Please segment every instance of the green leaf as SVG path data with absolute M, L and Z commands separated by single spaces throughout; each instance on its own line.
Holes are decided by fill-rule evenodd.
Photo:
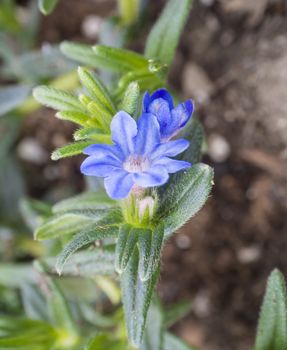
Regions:
M 85 112 L 85 109 L 79 101 L 73 94 L 57 89 L 45 86 L 37 86 L 33 91 L 33 95 L 36 100 L 42 104 L 53 109 L 63 111 L 74 111 Z
M 121 283 L 122 295 L 125 317 L 126 325 L 128 333 L 128 337 L 131 344 L 136 347 L 139 347 L 142 341 L 148 310 L 151 300 L 156 281 L 158 276 L 159 270 L 155 272 L 151 279 L 144 281 L 140 280 L 138 273 L 139 259 L 139 254 L 137 249 L 135 249 L 125 271 L 121 275 Z
M 61 201 L 54 205 L 52 209 L 54 213 L 61 213 L 72 212 L 76 210 L 90 210 L 90 211 L 102 209 L 108 209 L 114 207 L 117 203 L 109 197 L 103 192 L 86 192 L 81 194 L 80 194 L 67 199 Z
M 202 147 L 204 139 L 204 133 L 203 128 L 199 121 L 192 117 L 192 121 L 185 127 L 183 132 L 181 135 L 181 137 L 190 141 L 190 145 L 186 151 L 181 155 L 180 159 L 190 162 L 192 164 L 198 163 L 200 161 L 202 152 Z
M 40 240 L 50 239 L 70 234 L 76 234 L 84 228 L 90 225 L 92 221 L 91 219 L 84 216 L 80 216 L 75 214 L 68 213 L 55 217 L 53 217 L 41 225 L 40 227 L 36 229 L 35 234 L 35 239 Z
M 127 349 L 126 345 L 127 345 L 125 341 L 123 340 L 119 340 L 112 337 L 110 333 L 101 333 L 92 338 L 85 349 L 86 350 L 105 350 L 103 349 L 110 350 L 125 350 Z
M 126 268 L 129 261 L 132 255 L 136 245 L 139 231 L 141 229 L 136 229 L 132 228 L 129 224 L 125 224 L 120 227 L 118 239 L 116 247 L 115 268 L 117 272 L 121 274 Z
M 42 273 L 43 283 L 45 283 L 49 309 L 51 314 L 52 319 L 54 324 L 62 330 L 66 330 L 68 333 L 68 337 L 76 342 L 77 334 L 77 330 L 76 326 L 72 317 L 71 311 L 67 302 L 55 278 L 48 276 L 48 268 L 43 262 L 37 261 L 34 264 L 37 269 Z M 73 343 L 71 342 L 70 344 L 72 347 Z
M 38 5 L 40 10 L 44 15 L 48 15 L 51 14 L 58 3 L 58 0 L 38 0 Z
M 190 11 L 192 0 L 169 0 L 163 11 L 161 15 L 152 29 L 148 37 L 145 50 L 145 56 L 151 59 L 159 59 L 161 62 L 169 65 L 172 62 L 177 45 L 182 31 Z
M 91 225 L 80 232 L 68 243 L 60 254 L 57 260 L 56 269 L 60 275 L 66 262 L 72 254 L 81 248 L 97 240 L 103 240 L 103 239 L 116 237 L 118 233 L 118 224 L 120 223 L 121 217 L 114 213 L 108 216 L 104 219 L 98 222 Z
M 97 45 L 92 48 L 97 57 L 99 57 L 103 62 L 105 66 L 101 67 L 112 71 L 119 72 L 126 72 L 148 67 L 148 60 L 141 55 L 134 52 L 134 51 L 123 49 L 106 46 L 101 45 Z
M 76 111 L 62 111 L 55 114 L 58 119 L 72 121 L 70 122 L 76 123 L 80 125 L 85 126 L 87 123 L 92 121 L 88 114 L 82 112 Z
M 151 278 L 154 272 L 158 269 L 160 261 L 160 254 L 163 242 L 164 232 L 164 225 L 162 224 L 157 226 L 154 230 L 145 230 L 141 229 L 138 233 L 139 261 L 139 277 L 143 282 Z
M 105 130 L 105 133 L 110 133 L 110 124 L 112 117 L 111 113 L 106 110 L 102 104 L 92 101 L 88 103 L 87 107 L 92 116 L 97 123 L 101 129 Z
M 168 332 L 167 331 L 164 335 L 164 341 L 163 350 L 197 350 L 193 347 L 192 347 L 184 342 L 180 339 Z
M 20 288 L 21 286 L 22 285 L 27 284 L 31 284 L 36 283 L 37 279 L 37 275 L 31 264 L 17 263 L 18 264 L 6 263 L 1 263 L 0 266 L 0 285 L 6 286 L 10 288 Z
M 89 45 L 82 44 L 71 42 L 65 41 L 60 45 L 60 49 L 65 56 L 80 63 L 84 64 L 90 67 L 97 68 L 101 68 L 106 66 L 104 61 L 105 60 L 101 58 L 97 56 L 97 55 Z
M 163 325 L 163 317 L 164 317 L 162 312 L 161 307 L 158 303 L 153 302 L 148 312 L 147 323 L 144 336 L 143 342 L 139 350 L 162 350 L 163 346 L 163 336 L 164 332 Z
M 31 92 L 31 86 L 27 85 L 11 85 L 4 88 L 0 88 L 0 116 L 5 114 L 14 109 L 23 103 L 28 97 Z
M 86 69 L 82 67 L 78 67 L 78 74 L 81 81 L 82 85 L 86 87 L 86 88 L 90 94 L 90 96 L 93 100 L 102 105 L 113 115 L 116 113 L 116 108 L 108 91 L 104 85 L 98 77 Z
M 104 134 L 102 130 L 95 127 L 83 127 L 85 128 L 78 129 L 73 135 L 74 139 L 77 141 L 89 139 L 92 139 L 94 143 L 112 144 L 111 143 L 111 135 L 109 134 Z
M 199 211 L 206 201 L 213 185 L 213 170 L 208 165 L 202 164 L 195 164 L 189 169 L 173 176 L 167 187 L 161 189 L 160 196 L 160 203 L 157 215 L 157 220 L 165 223 L 165 235 L 170 235 L 183 225 L 194 215 Z
M 91 141 L 77 141 L 79 142 L 74 142 L 72 143 L 57 149 L 52 153 L 51 158 L 53 160 L 59 160 L 59 159 L 73 156 L 77 155 L 82 154 L 84 149 L 88 146 L 94 143 Z
M 275 269 L 271 274 L 268 280 L 265 294 L 263 304 L 261 309 L 259 323 L 257 332 L 255 350 L 283 350 L 287 349 L 287 304 L 286 283 L 283 276 L 279 270 Z
M 114 259 L 115 255 L 113 251 L 100 249 L 95 249 L 91 251 L 86 251 L 75 253 L 65 264 L 61 272 L 61 275 L 66 276 L 75 276 L 92 277 L 98 275 L 107 275 L 114 274 Z M 53 273 L 57 271 L 54 267 L 56 262 L 54 258 L 50 258 L 45 261 Z
M 121 105 L 121 109 L 130 114 L 130 115 L 134 115 L 135 111 L 136 112 L 140 96 L 140 88 L 138 83 L 137 82 L 133 82 L 129 84 L 125 92 L 123 100 Z
M 185 301 L 181 301 L 170 307 L 166 310 L 165 309 L 164 322 L 165 328 L 169 328 L 177 322 L 184 317 L 190 312 L 192 305 L 190 302 Z

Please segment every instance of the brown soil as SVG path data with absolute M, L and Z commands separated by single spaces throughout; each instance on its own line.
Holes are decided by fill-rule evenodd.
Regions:
M 249 350 L 253 343 L 260 304 L 262 300 L 267 276 L 275 266 L 286 274 L 287 262 L 285 253 L 287 248 L 286 193 L 287 124 L 286 120 L 287 106 L 286 85 L 287 81 L 286 20 L 286 6 L 284 1 L 217 0 L 197 0 L 184 33 L 170 77 L 172 85 L 188 97 L 193 97 L 197 107 L 197 116 L 204 123 L 209 149 L 203 160 L 215 167 L 215 184 L 212 195 L 207 204 L 194 219 L 170 240 L 164 251 L 162 273 L 159 288 L 160 295 L 167 304 L 184 299 L 191 301 L 192 312 L 174 328 L 189 342 L 204 350 Z M 106 15 L 111 12 L 113 3 L 102 1 L 70 1 L 61 3 L 58 11 L 43 21 L 40 39 L 56 42 L 66 39 L 88 41 L 80 31 L 82 19 L 89 14 Z M 47 196 L 52 185 L 57 191 L 64 187 L 67 193 L 80 190 L 83 185 L 77 169 L 80 158 L 38 165 L 25 164 L 27 171 L 35 175 L 30 182 L 30 194 L 40 197 Z M 49 152 L 71 137 L 72 127 L 51 117 L 51 113 L 43 110 L 26 120 L 21 138 L 34 137 Z M 56 178 L 43 180 L 42 175 L 47 167 L 55 167 Z M 136 40 L 136 47 L 143 46 Z

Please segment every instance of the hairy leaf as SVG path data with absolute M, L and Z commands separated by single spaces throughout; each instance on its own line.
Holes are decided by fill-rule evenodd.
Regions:
M 189 169 L 173 176 L 167 187 L 163 190 L 161 190 L 160 206 L 157 215 L 158 220 L 164 222 L 165 226 L 165 235 L 170 235 L 183 225 L 194 215 L 198 212 L 206 201 L 211 190 L 213 182 L 213 170 L 208 165 L 202 164 L 195 164 Z
M 115 268 L 117 272 L 121 274 L 126 268 L 129 261 L 132 255 L 136 245 L 138 236 L 137 233 L 137 229 L 132 228 L 129 224 L 125 224 L 120 227 L 119 234 L 116 247 Z
M 91 224 L 91 219 L 84 216 L 80 216 L 75 214 L 68 213 L 60 216 L 53 217 L 47 221 L 42 224 L 41 226 L 36 229 L 35 234 L 35 239 L 42 240 L 50 239 L 58 237 L 61 237 L 65 235 L 78 233 L 82 228 L 87 226 Z
M 259 322 L 256 339 L 255 350 L 283 350 L 287 349 L 287 302 L 286 283 L 283 276 L 279 270 L 275 269 L 269 277 L 263 303 L 261 310 Z
M 101 45 L 97 45 L 92 48 L 94 52 L 105 64 L 105 68 L 112 71 L 121 72 L 126 72 L 148 67 L 148 60 L 141 55 L 134 52 L 134 51 L 123 49 L 106 46 Z
M 58 89 L 45 86 L 39 86 L 33 89 L 33 94 L 34 98 L 39 102 L 44 105 L 60 111 L 74 111 L 85 112 L 85 109 L 79 101 L 76 96 L 68 92 L 64 91 Z
M 139 254 L 137 249 L 135 249 L 132 257 L 129 261 L 127 268 L 121 275 L 121 283 L 122 295 L 125 317 L 126 325 L 128 333 L 128 337 L 131 344 L 136 347 L 139 347 L 142 341 L 144 329 L 145 327 L 148 309 L 150 304 L 153 292 L 158 275 L 159 270 L 158 269 L 148 281 L 141 281 L 138 274 L 139 258 Z
M 185 127 L 181 137 L 189 141 L 190 145 L 186 151 L 180 156 L 180 159 L 187 161 L 193 164 L 200 162 L 202 150 L 202 146 L 204 139 L 204 134 L 202 126 L 195 118 L 192 118 L 192 120 L 190 124 Z
M 82 67 L 78 67 L 78 74 L 81 81 L 82 85 L 86 87 L 86 88 L 90 94 L 91 98 L 95 101 L 103 105 L 112 115 L 116 113 L 116 108 L 108 91 L 104 85 L 98 77 L 94 74 L 93 74 L 88 70 Z
M 93 140 L 94 143 L 96 143 L 111 144 L 111 135 L 109 134 L 104 134 L 102 130 L 95 127 L 83 127 L 85 128 L 78 129 L 73 135 L 74 139 L 77 141 L 89 139 Z
M 54 160 L 59 160 L 59 159 L 73 156 L 77 155 L 82 154 L 84 149 L 88 146 L 94 143 L 91 141 L 78 141 L 59 148 L 52 152 L 51 159 Z
M 121 105 L 121 109 L 132 115 L 136 112 L 140 95 L 140 90 L 139 85 L 137 82 L 133 82 L 129 84 L 125 92 L 123 100 Z
M 65 120 L 67 120 L 78 124 L 83 126 L 87 124 L 88 122 L 92 121 L 88 114 L 82 112 L 76 111 L 62 111 L 55 114 L 58 119 Z
M 192 0 L 169 0 L 161 15 L 149 34 L 146 45 L 145 56 L 151 59 L 159 59 L 162 63 L 171 64 L 179 39 L 181 33 L 189 13 L 192 4 Z

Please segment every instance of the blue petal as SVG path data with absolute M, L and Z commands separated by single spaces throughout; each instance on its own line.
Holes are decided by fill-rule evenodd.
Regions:
M 148 109 L 150 102 L 150 95 L 148 91 L 146 91 L 143 97 L 142 110 L 143 113 L 148 113 Z
M 183 139 L 180 139 L 172 141 L 160 144 L 153 152 L 151 156 L 151 160 L 153 161 L 161 157 L 172 157 L 177 155 L 181 153 L 189 147 L 189 143 L 187 140 Z
M 135 120 L 127 113 L 123 111 L 121 111 L 116 114 L 112 120 L 111 125 L 111 129 L 112 139 L 115 144 L 119 146 L 122 151 L 125 155 L 132 153 L 134 149 L 134 138 L 137 134 L 137 125 Z
M 162 98 L 158 98 L 150 103 L 148 110 L 149 113 L 151 113 L 156 116 L 160 125 L 160 127 L 161 133 L 165 133 L 166 128 L 168 128 L 172 121 L 172 117 L 168 102 Z
M 172 97 L 169 92 L 165 89 L 158 89 L 152 94 L 150 98 L 150 102 L 155 101 L 153 100 L 159 99 L 159 98 L 164 100 L 168 102 L 169 108 L 170 110 L 173 109 L 173 101 Z
M 157 161 L 155 163 L 156 166 L 160 165 L 165 167 L 167 169 L 168 173 L 175 173 L 181 170 L 192 167 L 191 166 L 191 163 L 184 161 L 177 160 L 171 159 L 167 157 L 162 157 L 164 158 L 161 158 Z
M 193 112 L 193 104 L 191 100 L 188 100 L 183 103 L 179 104 L 177 107 L 172 110 L 172 118 L 174 126 L 175 132 L 177 127 L 178 130 L 179 129 L 181 128 L 187 123 L 191 116 Z
M 121 167 L 121 163 L 119 161 L 112 157 L 108 156 L 101 158 L 96 157 L 98 156 L 90 156 L 86 159 L 85 159 L 81 165 L 80 169 L 83 174 L 89 176 L 95 176 L 104 177 L 109 176 L 112 171 Z
M 140 173 L 135 173 L 133 174 L 133 178 L 136 184 L 140 186 L 145 188 L 157 186 L 160 186 L 167 182 L 169 177 L 168 173 L 165 167 L 163 166 L 155 166 L 151 168 L 148 171 Z
M 91 145 L 85 148 L 83 151 L 84 154 L 89 155 L 97 156 L 98 158 L 102 157 L 111 156 L 116 158 L 120 160 L 124 160 L 124 156 L 119 148 L 119 147 L 113 145 L 95 144 L 93 145 Z
M 134 183 L 132 174 L 128 173 L 123 170 L 115 170 L 107 177 L 104 180 L 105 189 L 110 197 L 116 200 L 119 200 L 127 197 Z
M 156 117 L 152 114 L 148 113 L 144 113 L 138 120 L 138 133 L 136 139 L 136 143 L 135 150 L 137 154 L 142 155 L 152 152 L 155 148 L 160 142 L 160 133 L 159 124 Z

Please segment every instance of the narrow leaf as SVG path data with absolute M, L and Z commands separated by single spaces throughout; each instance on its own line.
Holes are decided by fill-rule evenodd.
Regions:
M 160 254 L 163 242 L 164 232 L 164 225 L 161 224 L 154 229 L 154 231 L 150 230 L 141 230 L 138 234 L 139 258 L 139 278 L 143 281 L 150 279 L 154 272 L 158 269 L 160 260 Z
M 129 84 L 125 92 L 123 100 L 121 105 L 121 109 L 132 115 L 136 112 L 140 95 L 140 90 L 139 85 L 137 82 L 133 82 Z
M 81 216 L 73 214 L 64 214 L 57 217 L 53 217 L 40 226 L 40 227 L 36 229 L 35 234 L 35 239 L 41 240 L 50 239 L 57 237 L 60 237 L 64 235 L 77 233 L 86 226 L 91 223 L 91 219 Z
M 118 239 L 116 247 L 115 268 L 117 272 L 121 274 L 125 269 L 132 255 L 136 245 L 137 241 L 137 230 L 132 228 L 129 224 L 125 224 L 120 227 Z
M 162 63 L 171 64 L 182 30 L 186 21 L 192 4 L 192 0 L 169 0 L 163 11 L 161 15 L 152 29 L 148 37 L 146 46 L 145 51 L 145 56 L 151 59 L 159 59 Z
M 38 0 L 38 5 L 40 10 L 44 15 L 48 15 L 52 13 L 58 2 L 58 0 Z
M 107 238 L 112 238 L 117 236 L 118 232 L 118 225 L 121 218 L 116 214 L 114 218 L 110 216 L 97 223 L 91 225 L 76 235 L 65 247 L 59 256 L 57 260 L 56 269 L 60 275 L 66 262 L 72 254 L 82 247 L 87 245 L 97 240 L 101 240 Z
M 84 149 L 88 146 L 94 143 L 91 141 L 79 141 L 67 145 L 57 149 L 52 153 L 51 158 L 53 160 L 59 160 L 59 159 L 73 156 L 77 155 L 82 154 Z
M 104 85 L 98 77 L 94 74 L 94 75 L 88 70 L 82 67 L 78 67 L 78 74 L 81 81 L 82 85 L 86 87 L 92 99 L 101 104 L 112 114 L 116 114 L 116 109 L 111 97 L 108 91 Z
M 139 255 L 138 250 L 135 249 L 132 257 L 129 262 L 126 270 L 121 274 L 121 282 L 122 296 L 127 330 L 130 343 L 137 348 L 141 344 L 145 327 L 148 309 L 150 304 L 153 292 L 158 275 L 159 269 L 155 272 L 151 279 L 144 282 L 140 280 L 138 275 Z
M 130 50 L 123 49 L 100 45 L 93 46 L 94 53 L 105 63 L 105 68 L 112 71 L 121 72 L 126 72 L 143 68 L 148 67 L 148 60 L 141 55 L 134 52 Z
M 263 303 L 261 310 L 258 328 L 257 332 L 255 350 L 283 350 L 287 349 L 287 302 L 286 283 L 283 276 L 279 270 L 275 269 L 269 277 Z
M 172 179 L 164 189 L 161 189 L 160 201 L 160 205 L 158 213 L 158 217 L 159 221 L 163 220 L 165 227 L 165 235 L 170 235 L 183 225 L 194 215 L 198 212 L 206 201 L 211 190 L 213 182 L 213 170 L 208 165 L 202 164 L 195 164 L 189 169 L 172 177 Z
M 91 119 L 88 114 L 82 112 L 76 111 L 62 111 L 55 114 L 58 119 L 65 120 L 67 120 L 78 124 L 83 126 L 87 124 Z
M 45 86 L 37 86 L 33 91 L 33 95 L 36 100 L 42 104 L 53 109 L 63 111 L 69 111 L 73 110 L 82 112 L 86 112 L 84 108 L 76 97 L 70 93 L 57 89 Z
M 86 192 L 81 194 L 80 194 L 67 199 L 61 201 L 54 205 L 52 209 L 54 213 L 64 213 L 76 210 L 90 210 L 107 209 L 113 207 L 117 203 L 111 199 L 103 192 Z
M 94 127 L 83 127 L 85 128 L 78 129 L 73 135 L 74 139 L 77 141 L 89 139 L 96 143 L 110 144 L 112 143 L 110 134 L 105 134 L 101 129 Z

